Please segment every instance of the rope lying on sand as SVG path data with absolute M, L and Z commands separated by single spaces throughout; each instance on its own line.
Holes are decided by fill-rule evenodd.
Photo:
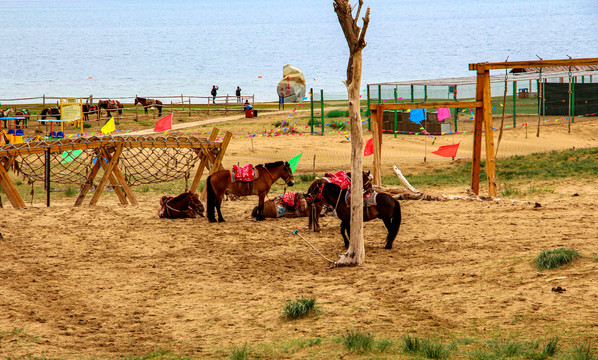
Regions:
M 281 229 L 281 230 L 290 232 L 293 235 L 299 236 L 302 240 L 308 244 L 315 252 L 331 264 L 336 265 L 336 262 L 327 258 L 327 257 L 322 254 L 319 250 L 315 248 L 315 246 L 308 241 L 296 230 L 292 231 L 279 226 L 270 224 L 265 224 L 268 225 Z

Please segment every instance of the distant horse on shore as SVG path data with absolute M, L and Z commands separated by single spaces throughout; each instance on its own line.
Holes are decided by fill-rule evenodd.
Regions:
M 110 118 L 111 116 L 111 111 L 118 111 L 118 115 L 122 115 L 123 110 L 123 105 L 117 100 L 113 100 L 107 99 L 109 100 L 102 100 L 98 101 L 98 111 L 105 109 L 107 113 L 107 117 Z M 100 113 L 98 116 L 102 115 Z
M 158 109 L 159 114 L 157 115 L 161 116 L 162 108 L 163 104 L 160 100 L 154 99 L 144 98 L 136 96 L 134 103 L 135 107 L 139 102 L 143 107 L 146 115 L 148 114 L 148 108 L 154 107 Z
M 0 118 L 9 117 L 9 116 L 13 111 L 13 109 L 11 108 L 7 108 L 0 110 Z M 4 123 L 3 127 L 6 128 L 7 123 L 7 119 L 3 119 L 3 123 Z
M 89 114 L 97 114 L 97 119 L 99 120 L 100 115 L 99 112 L 99 107 L 95 105 L 83 104 L 82 107 L 84 118 L 85 121 L 89 121 Z

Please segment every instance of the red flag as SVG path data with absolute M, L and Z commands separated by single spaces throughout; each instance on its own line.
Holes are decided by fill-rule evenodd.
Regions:
M 374 151 L 373 148 L 373 138 L 370 138 L 366 143 L 364 150 L 364 156 L 368 156 L 372 155 Z
M 158 120 L 154 129 L 154 132 L 161 132 L 166 131 L 172 129 L 172 119 L 173 115 L 172 113 Z
M 444 157 L 455 157 L 460 144 L 461 143 L 457 143 L 457 144 L 441 146 L 435 151 L 432 151 L 433 154 Z

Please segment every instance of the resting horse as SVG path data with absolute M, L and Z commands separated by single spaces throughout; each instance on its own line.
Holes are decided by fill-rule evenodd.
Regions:
M 98 101 L 98 110 L 100 113 L 101 109 L 105 109 L 107 113 L 107 117 L 110 118 L 111 116 L 111 111 L 118 111 L 118 115 L 122 115 L 123 110 L 123 105 L 117 100 L 102 100 Z M 101 115 L 99 113 L 98 117 Z
M 195 218 L 197 214 L 203 218 L 204 207 L 199 199 L 199 195 L 194 192 L 185 192 L 175 197 L 171 196 L 163 196 L 160 200 L 160 204 L 161 208 L 158 213 L 160 218 Z
M 139 102 L 144 108 L 144 111 L 147 116 L 148 112 L 148 108 L 152 107 L 153 106 L 157 108 L 159 113 L 158 115 L 161 116 L 162 108 L 163 103 L 160 100 L 154 99 L 143 98 L 136 96 L 134 103 L 135 107 Z
M 263 216 L 267 218 L 275 218 L 284 217 L 288 218 L 307 217 L 310 211 L 305 195 L 301 193 L 288 193 L 277 197 L 264 202 Z M 287 203 L 285 197 L 288 195 L 292 195 L 293 204 L 291 205 Z M 256 217 L 258 212 L 259 206 L 256 206 L 252 212 L 252 217 Z
M 372 205 L 364 206 L 363 221 L 369 221 L 378 218 L 382 219 L 388 231 L 385 248 L 391 249 L 400 227 L 401 219 L 401 214 L 400 205 L 398 201 L 388 194 L 384 193 L 377 193 L 375 196 L 376 205 Z M 346 248 L 350 245 L 347 237 L 350 233 L 351 207 L 346 201 L 347 195 L 347 189 L 341 189 L 338 185 L 331 183 L 325 183 L 320 188 L 319 198 L 335 208 L 338 217 L 341 221 L 340 231 Z
M 288 186 L 294 186 L 294 177 L 290 166 L 288 162 L 279 161 L 272 163 L 267 163 L 264 165 L 257 165 L 258 176 L 255 180 L 247 182 L 237 181 L 233 182 L 230 170 L 219 170 L 209 176 L 206 181 L 207 189 L 207 217 L 210 222 L 224 222 L 221 211 L 221 204 L 226 191 L 237 196 L 258 195 L 259 198 L 258 209 L 256 216 L 256 221 L 266 220 L 263 214 L 264 204 L 264 200 L 271 187 L 281 176 Z M 215 208 L 218 214 L 218 220 L 216 220 L 214 212 Z

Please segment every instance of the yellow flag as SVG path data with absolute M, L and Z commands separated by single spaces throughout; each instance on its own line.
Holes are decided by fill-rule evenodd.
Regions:
M 111 133 L 115 131 L 115 124 L 114 119 L 112 116 L 101 129 L 102 134 L 106 135 Z

